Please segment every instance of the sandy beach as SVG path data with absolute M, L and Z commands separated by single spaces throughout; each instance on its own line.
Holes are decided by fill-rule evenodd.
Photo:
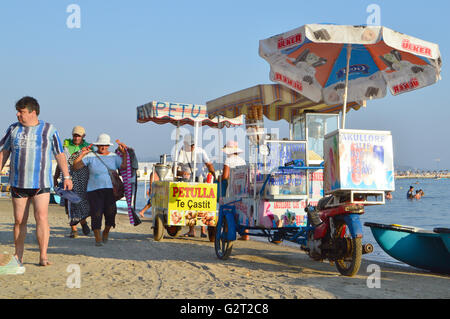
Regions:
M 145 219 L 142 224 L 136 227 L 129 224 L 128 215 L 117 215 L 117 227 L 112 230 L 108 243 L 102 247 L 95 247 L 92 231 L 88 237 L 81 234 L 76 240 L 69 238 L 68 220 L 63 208 L 57 205 L 50 205 L 49 214 L 51 233 L 49 248 L 49 258 L 54 264 L 45 268 L 38 266 L 39 251 L 36 239 L 34 217 L 30 214 L 24 257 L 25 275 L 0 275 L 0 298 L 42 298 L 61 299 L 83 298 L 98 299 L 108 298 L 207 299 L 267 299 L 272 298 L 277 299 L 318 298 L 322 299 L 361 298 L 393 299 L 402 298 L 450 298 L 450 277 L 413 269 L 378 264 L 381 270 L 380 288 L 369 288 L 367 283 L 373 272 L 368 270 L 369 263 L 364 261 L 357 276 L 351 278 L 341 276 L 333 265 L 312 261 L 305 253 L 294 247 L 281 246 L 259 241 L 236 241 L 230 260 L 220 261 L 215 255 L 213 243 L 201 238 L 173 238 L 166 236 L 160 243 L 152 240 L 151 219 Z M 10 199 L 0 199 L 0 252 L 14 253 L 12 205 Z M 79 269 L 79 289 L 74 277 Z

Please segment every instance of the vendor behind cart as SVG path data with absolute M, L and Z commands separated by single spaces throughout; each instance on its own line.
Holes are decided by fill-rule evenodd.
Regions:
M 205 167 L 215 177 L 215 171 L 213 165 L 204 149 L 195 146 L 194 138 L 188 133 L 184 138 L 184 146 L 180 150 L 178 154 L 178 167 L 177 176 L 182 177 L 184 180 L 192 182 L 192 177 L 195 169 L 196 182 L 201 182 L 206 181 L 206 174 Z M 189 232 L 183 235 L 186 237 L 195 237 L 195 231 L 194 226 L 189 226 Z M 201 233 L 201 237 L 207 237 L 206 227 L 202 225 Z M 194 168 L 194 161 L 196 155 L 195 166 Z

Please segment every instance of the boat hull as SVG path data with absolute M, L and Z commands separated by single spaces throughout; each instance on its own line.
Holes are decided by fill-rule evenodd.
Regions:
M 450 253 L 440 235 L 432 231 L 422 229 L 414 227 L 397 225 L 389 225 L 370 223 L 366 223 L 363 225 L 370 227 L 373 235 L 376 241 L 385 252 L 392 257 L 409 265 L 419 268 L 440 273 L 450 273 Z
M 450 229 L 448 228 L 436 228 L 432 231 L 439 234 L 447 249 L 450 254 Z

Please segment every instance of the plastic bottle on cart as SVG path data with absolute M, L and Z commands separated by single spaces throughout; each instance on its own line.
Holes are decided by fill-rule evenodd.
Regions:
M 213 181 L 213 175 L 210 173 L 208 173 L 206 182 L 208 183 L 212 183 Z

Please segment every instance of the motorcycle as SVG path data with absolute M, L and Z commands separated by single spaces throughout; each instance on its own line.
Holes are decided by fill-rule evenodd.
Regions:
M 337 269 L 342 275 L 349 276 L 355 275 L 358 271 L 361 264 L 362 254 L 371 253 L 374 247 L 370 244 L 362 244 L 362 227 L 359 216 L 364 213 L 364 205 L 353 202 L 351 204 L 346 196 L 338 196 L 332 195 L 321 199 L 316 207 L 310 205 L 305 208 L 308 219 L 308 229 L 306 235 L 307 239 L 305 244 L 301 245 L 302 249 L 307 252 L 310 257 L 315 260 L 322 260 L 326 259 L 335 264 Z

